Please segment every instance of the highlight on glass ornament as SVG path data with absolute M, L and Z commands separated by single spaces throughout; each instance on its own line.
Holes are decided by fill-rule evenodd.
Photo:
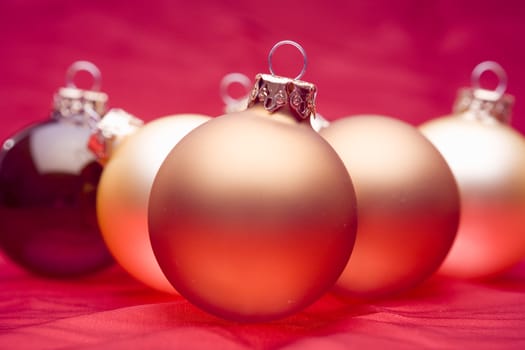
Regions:
M 97 226 L 95 203 L 96 190 L 102 169 L 86 146 L 94 124 L 106 110 L 107 95 L 99 91 L 101 76 L 97 67 L 88 61 L 77 61 L 68 68 L 65 87 L 60 88 L 54 97 L 54 106 L 49 119 L 32 125 L 5 140 L 0 151 L 0 246 L 12 261 L 35 273 L 52 277 L 73 277 L 95 272 L 111 264 L 113 260 L 106 248 Z M 86 71 L 93 76 L 94 83 L 91 91 L 76 87 L 73 80 L 78 71 Z
M 258 74 L 246 110 L 217 117 L 193 130 L 174 147 L 163 162 L 154 180 L 149 201 L 149 232 L 154 253 L 165 275 L 179 293 L 196 306 L 219 317 L 242 322 L 269 321 L 290 315 L 309 305 L 331 288 L 343 270 L 352 250 L 356 229 L 355 196 L 352 183 L 343 164 L 333 149 L 310 126 L 310 115 L 315 112 L 315 85 L 300 80 L 305 70 L 294 79 L 276 76 L 270 63 L 271 74 Z M 277 43 L 270 52 L 270 60 L 275 49 L 284 44 L 292 44 L 304 52 L 296 42 L 285 41 Z
M 472 74 L 472 88 L 460 89 L 455 105 L 453 114 L 432 120 L 421 125 L 420 129 L 444 156 L 450 166 L 459 186 L 461 198 L 461 218 L 457 238 L 450 252 L 439 271 L 443 275 L 469 279 L 487 278 L 499 274 L 525 257 L 525 138 L 509 125 L 514 98 L 505 93 L 507 79 L 504 69 L 496 62 L 486 61 L 475 67 Z M 486 71 L 491 71 L 500 79 L 496 90 L 481 89 L 480 78 Z
M 354 184 L 357 199 L 358 227 L 354 249 L 347 265 L 336 285 L 335 292 L 344 296 L 355 298 L 378 298 L 400 293 L 421 283 L 437 270 L 448 252 L 456 235 L 459 218 L 459 200 L 458 189 L 451 171 L 443 158 L 434 146 L 414 127 L 404 122 L 390 117 L 374 115 L 362 115 L 337 119 L 320 131 L 320 135 L 328 141 L 343 160 Z
M 181 114 L 160 118 L 147 123 L 143 126 L 137 118 L 120 112 L 114 115 L 109 114 L 100 121 L 92 148 L 104 162 L 105 166 L 100 181 L 97 193 L 97 210 L 98 222 L 104 239 L 115 260 L 132 276 L 146 285 L 157 290 L 169 293 L 177 293 L 162 272 L 154 256 L 149 237 L 147 221 L 148 198 L 154 178 L 162 162 L 170 150 L 191 130 L 210 119 L 210 117 L 196 114 Z

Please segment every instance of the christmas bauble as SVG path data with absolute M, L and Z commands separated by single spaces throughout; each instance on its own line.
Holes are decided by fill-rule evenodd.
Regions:
M 227 319 L 244 322 L 265 321 L 287 316 L 307 306 L 331 288 L 346 264 L 353 245 L 356 225 L 355 200 L 352 184 L 341 161 L 331 147 L 310 128 L 309 119 L 312 112 L 315 86 L 305 82 L 267 75 L 258 75 L 250 100 L 250 107 L 245 111 L 218 117 L 198 127 L 181 140 L 167 156 L 154 180 L 149 203 L 149 229 L 153 250 L 165 275 L 180 294 L 205 311 Z
M 98 220 L 104 239 L 109 249 L 118 263 L 135 278 L 149 286 L 158 290 L 170 293 L 175 293 L 174 289 L 163 274 L 152 251 L 147 224 L 147 212 L 149 195 L 154 178 L 161 164 L 170 150 L 177 144 L 180 139 L 197 126 L 209 120 L 207 116 L 192 114 L 182 114 L 157 119 L 148 123 L 123 140 L 122 144 L 117 148 L 105 166 L 98 189 L 97 200 L 97 208 Z
M 321 129 L 320 133 L 333 147 L 346 165 L 355 187 L 358 210 L 358 228 L 354 250 L 346 267 L 336 285 L 337 292 L 349 296 L 361 298 L 381 297 L 401 292 L 418 284 L 435 272 L 445 257 L 455 237 L 459 218 L 459 205 L 458 190 L 452 174 L 444 159 L 428 140 L 414 127 L 404 122 L 383 116 L 355 116 L 332 121 L 328 127 Z
M 90 122 L 104 112 L 107 96 L 101 92 L 78 89 L 72 86 L 60 89 L 55 98 L 55 107 L 51 119 L 32 125 L 6 140 L 0 152 L 0 244 L 7 256 L 17 263 L 33 272 L 52 277 L 72 277 L 96 271 L 110 264 L 112 259 L 105 246 L 97 226 L 95 207 L 96 189 L 102 169 L 86 146 L 91 133 Z M 86 62 L 77 62 L 74 70 L 85 67 Z
M 525 257 L 525 141 L 522 135 L 507 125 L 513 100 L 511 96 L 496 94 L 492 91 L 476 89 L 463 89 L 460 93 L 453 115 L 447 116 L 430 121 L 421 126 L 421 130 L 445 157 L 457 180 L 461 196 L 461 219 L 456 240 L 450 252 L 439 271 L 441 274 L 461 278 L 485 278 L 493 276 L 510 267 Z

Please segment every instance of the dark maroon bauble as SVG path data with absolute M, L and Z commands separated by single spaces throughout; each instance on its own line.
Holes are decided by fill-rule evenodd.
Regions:
M 4 142 L 0 151 L 0 245 L 8 257 L 18 264 L 35 273 L 53 277 L 75 277 L 97 271 L 111 264 L 113 260 L 107 250 L 97 225 L 96 212 L 96 189 L 102 169 L 86 146 L 91 133 L 89 127 L 64 120 L 56 120 L 52 119 L 27 128 Z

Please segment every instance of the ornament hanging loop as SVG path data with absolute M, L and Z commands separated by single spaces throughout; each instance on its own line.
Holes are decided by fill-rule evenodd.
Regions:
M 223 101 L 227 107 L 240 105 L 242 103 L 247 103 L 247 97 L 248 93 L 252 87 L 252 83 L 249 78 L 245 75 L 241 73 L 229 73 L 222 78 L 220 85 L 220 94 Z M 239 98 L 234 98 L 229 94 L 228 89 L 232 84 L 240 84 L 246 91 L 246 95 Z
M 514 97 L 506 93 L 507 83 L 507 75 L 504 69 L 497 62 L 491 61 L 484 61 L 477 65 L 472 71 L 471 80 L 472 87 L 468 88 L 460 89 L 453 110 L 454 112 L 463 117 L 488 123 L 492 123 L 496 121 L 506 124 L 510 124 L 512 109 L 514 102 Z M 487 71 L 493 72 L 499 80 L 496 88 L 492 90 L 481 88 L 480 77 Z
M 52 118 L 57 119 L 66 119 L 79 124 L 85 124 L 90 128 L 94 127 L 100 118 L 106 112 L 106 105 L 108 98 L 107 94 L 100 91 L 101 83 L 101 73 L 96 65 L 88 61 L 76 61 L 70 66 L 66 72 L 66 86 L 61 88 L 54 95 Z M 86 71 L 93 77 L 93 83 L 90 90 L 78 88 L 74 82 L 74 77 L 80 71 Z
M 504 94 L 506 90 L 507 86 L 507 75 L 505 71 L 499 63 L 492 61 L 484 61 L 479 64 L 473 69 L 471 77 L 471 84 L 475 91 L 485 91 L 484 95 L 487 95 L 486 92 L 490 91 L 493 100 L 499 100 Z M 488 71 L 492 71 L 498 78 L 498 84 L 496 88 L 492 91 L 484 89 L 481 86 L 480 79 L 483 74 Z
M 308 62 L 306 53 L 304 49 L 301 45 L 294 41 L 290 40 L 284 40 L 275 44 L 270 51 L 268 57 L 269 70 L 272 75 L 274 76 L 276 75 L 273 69 L 273 65 L 272 60 L 275 50 L 281 46 L 285 45 L 289 45 L 293 46 L 298 49 L 303 57 L 303 65 L 302 69 L 298 75 L 294 78 L 294 80 L 298 80 L 302 78 L 306 71 L 307 66 Z
M 306 71 L 307 63 L 307 58 L 305 50 L 296 42 L 288 40 L 283 40 L 274 45 L 270 51 L 268 56 L 269 68 L 271 74 L 258 74 L 255 79 L 255 84 L 249 96 L 248 104 L 248 108 L 256 104 L 261 104 L 266 111 L 273 113 L 284 107 L 288 108 L 292 114 L 298 121 L 309 120 L 312 114 L 315 114 L 315 99 L 317 90 L 316 85 L 300 80 Z M 292 45 L 300 51 L 303 57 L 303 66 L 301 72 L 294 79 L 276 75 L 273 69 L 272 60 L 273 55 L 276 49 L 283 45 Z
M 78 88 L 74 82 L 74 78 L 76 74 L 80 71 L 86 71 L 92 76 L 93 80 L 93 84 L 90 90 L 93 91 L 100 91 L 101 85 L 101 73 L 98 67 L 94 64 L 88 61 L 76 61 L 69 67 L 66 73 L 66 87 Z

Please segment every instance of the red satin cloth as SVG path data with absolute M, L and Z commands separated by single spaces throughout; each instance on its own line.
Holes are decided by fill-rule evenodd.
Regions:
M 491 283 L 470 283 L 434 279 L 402 297 L 366 303 L 344 302 L 329 294 L 301 313 L 277 322 L 262 324 L 236 324 L 218 319 L 197 309 L 180 297 L 171 297 L 155 293 L 133 280 L 117 267 L 95 276 L 75 281 L 52 281 L 34 277 L 2 261 L 0 275 L 0 349 L 236 349 L 370 349 L 418 349 L 425 348 L 448 349 L 525 349 L 525 263 Z
M 223 107 L 219 92 L 219 81 L 228 72 L 242 72 L 252 77 L 259 72 L 268 72 L 267 53 L 275 42 L 288 38 L 300 42 L 308 52 L 309 66 L 303 79 L 318 84 L 318 111 L 328 119 L 361 113 L 376 113 L 394 116 L 414 124 L 449 113 L 458 88 L 470 85 L 470 72 L 477 63 L 489 59 L 500 62 L 509 75 L 508 91 L 517 98 L 512 126 L 525 133 L 525 49 L 522 44 L 525 31 L 525 6 L 519 1 L 343 1 L 339 2 L 265 1 L 103 1 L 75 2 L 60 0 L 42 2 L 5 0 L 0 3 L 0 134 L 1 140 L 31 123 L 47 118 L 53 94 L 63 84 L 66 69 L 74 60 L 85 59 L 96 63 L 103 73 L 103 90 L 110 95 L 110 106 L 123 108 L 147 121 L 164 115 L 187 112 L 220 115 Z M 525 349 L 525 262 L 494 281 L 479 283 L 434 279 L 400 297 L 370 302 L 344 302 L 329 294 L 305 311 L 282 321 L 264 324 L 242 325 L 219 320 L 197 309 L 181 298 L 157 294 L 131 279 L 118 267 L 78 280 L 57 281 L 34 277 L 0 256 L 0 349 L 127 349 L 132 348 L 181 349 L 341 349 L 356 348 L 379 349 L 466 349 Z M 294 76 L 300 71 L 302 59 L 291 48 L 281 48 L 274 56 L 276 74 Z M 76 81 L 82 86 L 89 86 L 89 79 L 81 74 Z

